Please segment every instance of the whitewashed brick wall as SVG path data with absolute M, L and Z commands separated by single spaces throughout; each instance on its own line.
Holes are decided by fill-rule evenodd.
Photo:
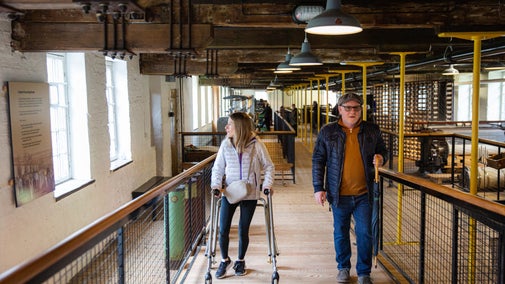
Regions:
M 58 201 L 55 200 L 53 194 L 48 194 L 20 207 L 16 207 L 13 190 L 9 183 L 13 176 L 11 169 L 11 155 L 6 93 L 0 92 L 0 273 L 44 251 L 79 229 L 131 199 L 131 191 L 156 174 L 155 152 L 151 137 L 151 126 L 149 80 L 147 76 L 139 75 L 138 57 L 128 62 L 129 92 L 133 163 L 114 172 L 110 172 L 107 120 L 107 107 L 105 97 L 105 68 L 103 56 L 99 52 L 86 54 L 87 83 L 88 93 L 88 118 L 91 160 L 91 174 L 95 183 Z M 44 53 L 33 53 L 23 54 L 10 51 L 10 23 L 5 16 L 0 16 L 0 80 L 2 84 L 9 81 L 46 81 L 46 62 Z

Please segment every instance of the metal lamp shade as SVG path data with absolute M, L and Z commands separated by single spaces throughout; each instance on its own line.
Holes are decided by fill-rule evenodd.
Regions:
M 275 72 L 278 73 L 284 71 L 297 71 L 301 70 L 301 68 L 296 66 L 292 66 L 291 67 L 290 62 L 292 58 L 292 54 L 288 51 L 287 55 L 286 53 L 285 61 L 279 64 L 276 69 Z
M 324 64 L 311 52 L 310 44 L 307 39 L 307 38 L 304 39 L 306 40 L 302 43 L 301 52 L 293 57 L 290 62 L 289 65 L 294 66 L 311 66 L 320 65 Z
M 311 19 L 308 23 L 305 29 L 305 32 L 313 34 L 326 35 L 344 35 L 357 33 L 363 30 L 359 21 L 354 17 L 350 15 L 345 13 L 340 10 L 341 2 L 340 0 L 328 0 L 327 3 L 326 10 L 317 16 Z
M 442 75 L 455 75 L 459 74 L 459 71 L 451 64 L 448 68 L 443 71 Z

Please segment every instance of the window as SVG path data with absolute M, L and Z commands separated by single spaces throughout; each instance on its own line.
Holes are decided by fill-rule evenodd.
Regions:
M 70 154 L 69 118 L 69 105 L 67 91 L 67 84 L 65 76 L 65 56 L 62 54 L 47 54 L 47 65 L 48 81 L 50 88 L 50 105 L 51 127 L 52 146 L 53 156 L 53 164 L 55 176 L 55 184 L 59 184 L 71 178 Z
M 87 116 L 87 96 L 85 72 L 85 62 L 83 53 L 68 53 L 62 54 L 50 53 L 46 55 L 47 65 L 47 76 L 50 89 L 50 107 L 53 162 L 56 188 L 54 194 L 56 198 L 64 196 L 90 182 L 90 161 Z M 72 131 L 72 129 L 79 129 L 79 131 Z
M 114 170 L 130 162 L 131 160 L 131 149 L 130 126 L 128 92 L 127 65 L 126 61 L 116 60 L 106 57 L 105 66 L 106 64 L 106 94 L 108 109 L 108 125 L 110 141 L 110 152 L 111 170 Z
M 457 121 L 472 121 L 472 96 L 473 92 L 472 79 L 472 74 L 460 74 L 455 83 L 456 88 L 455 89 L 456 116 L 455 119 Z
M 191 96 L 192 114 L 193 114 L 192 121 L 192 130 L 196 130 L 197 129 L 201 126 L 199 118 L 201 118 L 201 116 L 199 110 L 199 105 L 201 104 L 200 97 L 200 90 L 197 77 L 192 75 L 191 80 L 192 87 L 191 92 Z
M 488 86 L 487 116 L 487 120 L 505 120 L 505 71 L 500 70 L 496 71 L 489 72 L 489 79 L 491 82 Z

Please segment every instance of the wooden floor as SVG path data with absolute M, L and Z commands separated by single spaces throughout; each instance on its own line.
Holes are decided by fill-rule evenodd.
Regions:
M 328 206 L 322 207 L 316 204 L 313 198 L 313 190 L 311 184 L 311 156 L 307 147 L 300 142 L 296 142 L 296 185 L 289 181 L 284 187 L 279 179 L 275 184 L 273 199 L 273 208 L 276 239 L 280 254 L 276 257 L 279 276 L 279 283 L 336 283 L 336 268 L 335 255 L 332 238 L 332 215 L 328 210 Z M 244 276 L 233 276 L 233 269 L 229 270 L 226 279 L 216 279 L 214 275 L 220 258 L 219 247 L 216 252 L 216 262 L 212 267 L 211 271 L 213 283 L 272 283 L 272 265 L 268 262 L 266 233 L 264 216 L 262 207 L 258 207 L 251 227 L 251 237 L 249 249 L 246 256 L 246 265 L 248 273 Z M 204 277 L 207 271 L 207 259 L 203 248 L 195 258 L 189 273 L 181 282 L 188 283 L 204 283 Z M 375 284 L 386 283 L 395 283 L 380 265 L 376 268 L 372 267 L 372 278 Z M 230 237 L 230 257 L 235 261 L 237 254 L 237 227 L 235 218 Z M 356 261 L 356 246 L 353 246 L 353 256 L 351 261 L 354 267 Z M 357 283 L 355 268 L 351 270 L 352 283 Z

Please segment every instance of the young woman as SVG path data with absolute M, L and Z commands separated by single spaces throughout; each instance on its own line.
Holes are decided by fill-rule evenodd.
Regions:
M 212 169 L 211 189 L 222 189 L 223 177 L 225 177 L 224 186 L 228 185 L 234 181 L 246 179 L 252 186 L 253 190 L 242 200 L 234 204 L 230 204 L 226 197 L 222 195 L 220 211 L 219 242 L 222 260 L 216 272 L 216 278 L 220 279 L 226 276 L 226 272 L 231 266 L 232 262 L 228 254 L 230 229 L 234 212 L 240 206 L 240 216 L 238 228 L 239 241 L 238 248 L 238 257 L 234 265 L 235 275 L 241 276 L 246 274 L 245 263 L 245 256 L 249 242 L 249 229 L 261 190 L 268 189 L 271 195 L 274 176 L 274 167 L 266 147 L 255 134 L 253 121 L 245 112 L 235 112 L 230 115 L 226 126 L 227 138 L 222 142 Z M 261 170 L 265 174 L 261 183 Z

